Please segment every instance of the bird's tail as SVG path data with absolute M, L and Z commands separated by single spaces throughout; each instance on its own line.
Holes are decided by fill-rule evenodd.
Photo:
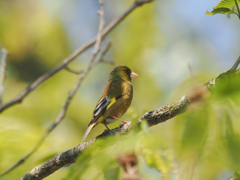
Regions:
M 95 122 L 90 125 L 88 127 L 85 133 L 81 142 L 83 142 L 86 138 L 91 130 L 97 123 L 98 122 Z

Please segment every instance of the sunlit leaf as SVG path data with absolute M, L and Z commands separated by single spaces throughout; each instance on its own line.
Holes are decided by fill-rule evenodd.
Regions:
M 221 2 L 215 7 L 214 8 L 214 9 L 221 8 L 233 8 L 231 7 L 235 6 L 235 0 L 221 0 Z M 236 0 L 238 4 L 239 2 L 240 4 L 240 0 Z
M 210 12 L 208 11 L 207 10 L 206 15 L 224 14 L 231 14 L 235 13 L 235 11 L 233 7 L 236 5 L 235 2 L 235 0 L 222 0 L 217 6 L 212 9 L 214 10 Z M 240 1 L 240 0 L 236 0 L 238 4 Z
M 217 8 L 212 11 L 211 12 L 207 11 L 206 14 L 207 15 L 223 14 L 233 14 L 234 12 L 235 11 L 228 8 Z

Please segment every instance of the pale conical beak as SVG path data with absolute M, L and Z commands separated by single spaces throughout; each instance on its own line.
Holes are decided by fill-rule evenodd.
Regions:
M 137 74 L 132 71 L 130 75 L 131 78 L 137 77 L 139 75 Z

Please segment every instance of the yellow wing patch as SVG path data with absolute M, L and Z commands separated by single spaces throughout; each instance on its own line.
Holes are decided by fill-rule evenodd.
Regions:
M 108 110 L 112 105 L 116 103 L 116 98 L 112 98 L 110 101 L 112 102 L 107 106 L 106 110 Z

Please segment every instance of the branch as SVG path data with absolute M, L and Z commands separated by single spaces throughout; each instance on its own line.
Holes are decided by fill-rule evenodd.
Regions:
M 90 141 L 84 142 L 73 148 L 63 153 L 58 154 L 52 158 L 45 162 L 34 168 L 19 179 L 20 180 L 28 179 L 35 180 L 41 179 L 53 173 L 62 167 L 68 166 L 76 161 L 77 157 L 82 154 L 85 148 L 93 144 L 96 139 L 111 136 L 117 134 L 117 135 L 125 133 L 129 131 L 134 127 L 139 127 L 142 121 L 146 121 L 149 127 L 156 125 L 172 118 L 186 111 L 188 106 L 195 102 L 203 100 L 206 96 L 207 90 L 211 90 L 216 87 L 214 82 L 220 81 L 223 77 L 226 78 L 226 76 L 221 76 L 224 74 L 230 75 L 227 77 L 231 77 L 232 74 L 229 74 L 228 71 L 219 75 L 216 79 L 208 81 L 204 86 L 200 88 L 196 91 L 173 102 L 165 105 L 155 110 L 146 113 L 138 119 L 136 123 L 129 122 L 120 127 L 118 127 L 109 131 L 104 132 L 100 135 Z M 238 71 L 235 71 L 235 75 L 239 75 Z
M 97 34 L 95 47 L 93 53 L 94 56 L 96 56 L 96 55 L 99 51 L 100 50 L 100 46 L 102 39 L 102 33 L 105 22 L 104 19 L 105 9 L 103 0 L 99 0 L 100 6 L 101 6 L 101 10 L 99 12 L 98 10 L 99 18 L 100 19 L 99 22 L 100 22 L 99 25 L 98 34 Z
M 92 46 L 96 43 L 97 39 L 97 36 L 96 38 L 81 46 L 76 50 L 68 57 L 62 61 L 63 62 L 48 72 L 44 74 L 37 79 L 25 89 L 18 95 L 14 98 L 8 102 L 0 106 L 0 112 L 4 111 L 5 109 L 9 108 L 9 107 L 21 102 L 25 97 L 37 87 L 52 76 L 58 72 L 63 69 L 72 61 L 79 55 Z M 128 15 L 135 9 L 140 6 L 145 4 L 148 3 L 152 2 L 152 0 L 136 0 L 125 12 L 114 20 L 102 31 L 101 36 L 103 38 L 115 27 Z
M 4 90 L 5 86 L 4 88 L 6 73 L 6 61 L 8 53 L 8 52 L 7 50 L 3 48 L 2 51 L 1 67 L 1 71 L 0 82 L 0 106 L 2 103 L 2 97 Z
M 65 69 L 70 72 L 76 74 L 81 74 L 85 71 L 83 70 L 74 70 L 70 68 L 67 66 L 66 65 Z
M 100 62 L 112 65 L 115 65 L 115 62 L 113 61 L 107 61 L 103 59 L 101 60 L 100 61 Z

